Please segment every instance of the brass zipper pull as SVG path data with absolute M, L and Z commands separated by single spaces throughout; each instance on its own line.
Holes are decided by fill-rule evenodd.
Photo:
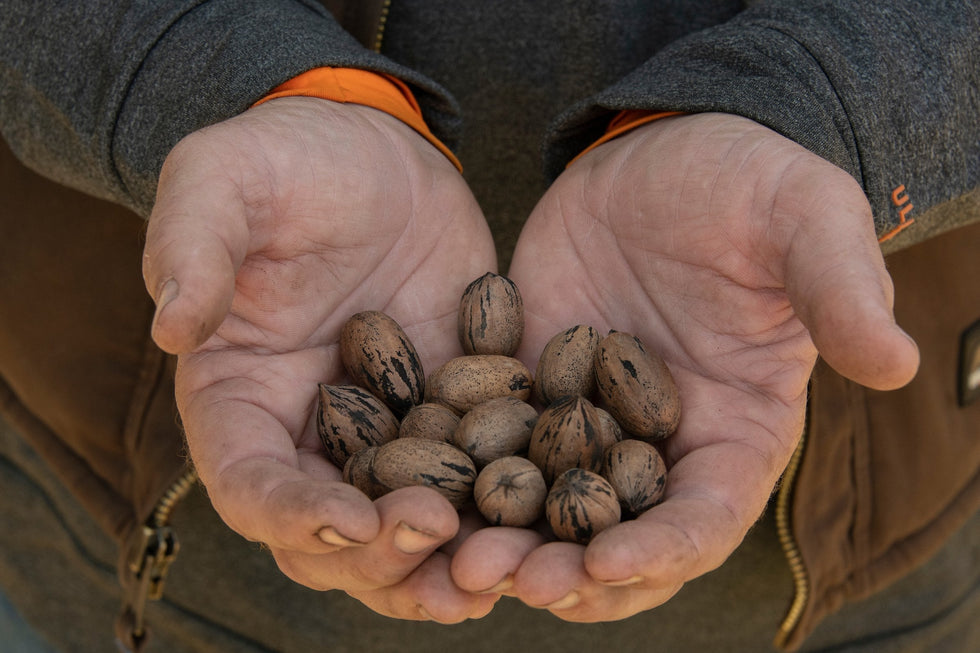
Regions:
M 144 526 L 142 530 L 142 543 L 139 556 L 131 563 L 130 567 L 137 581 L 132 599 L 130 603 L 133 614 L 133 632 L 135 637 L 140 638 L 144 635 L 144 612 L 147 600 L 158 600 L 162 597 L 164 584 L 167 574 L 179 551 L 179 542 L 172 528 L 166 525 L 154 527 Z
M 173 511 L 181 499 L 189 492 L 196 482 L 197 476 L 193 469 L 187 469 L 161 497 L 147 523 L 142 526 L 139 543 L 135 548 L 135 553 L 127 566 L 135 582 L 124 584 L 129 588 L 124 599 L 123 608 L 117 620 L 117 648 L 126 653 L 137 653 L 143 650 L 147 637 L 145 610 L 148 601 L 162 599 L 166 577 L 179 552 L 180 546 L 176 533 L 169 525 Z

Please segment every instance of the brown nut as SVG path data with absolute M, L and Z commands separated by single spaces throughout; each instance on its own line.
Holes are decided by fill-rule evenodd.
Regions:
M 420 438 L 399 438 L 385 444 L 377 451 L 371 464 L 371 471 L 375 480 L 390 491 L 407 486 L 427 486 L 439 492 L 457 509 L 462 509 L 471 498 L 477 473 L 475 465 L 467 455 L 454 446 L 446 443 Z
M 666 482 L 666 468 L 663 458 L 654 446 L 640 440 L 628 439 L 617 443 L 606 450 L 601 474 L 612 486 L 618 498 L 624 514 L 634 518 L 659 503 L 664 494 Z
M 535 372 L 534 395 L 538 402 L 545 406 L 564 395 L 580 395 L 590 399 L 595 390 L 595 377 L 593 368 L 595 353 L 601 339 L 597 330 L 588 325 L 578 325 L 556 335 L 547 343 L 540 356 Z
M 458 336 L 466 355 L 489 354 L 512 356 L 517 350 L 523 335 L 524 325 L 523 299 L 515 283 L 507 278 L 490 271 L 467 286 L 461 298 L 458 315 Z
M 602 340 L 596 353 L 595 372 L 598 390 L 606 408 L 615 418 L 626 432 L 636 438 L 651 441 L 663 439 L 675 431 L 679 423 L 681 407 L 679 393 L 675 382 L 664 361 L 656 354 L 646 349 L 638 338 L 625 332 L 612 332 Z
M 343 481 L 355 487 L 373 500 L 385 494 L 387 489 L 379 483 L 375 477 L 371 468 L 374 458 L 380 447 L 374 446 L 358 451 L 349 457 L 343 469 Z
M 427 383 L 427 401 L 441 403 L 462 414 L 479 404 L 496 397 L 509 396 L 525 401 L 530 397 L 532 376 L 527 367 L 516 358 L 498 355 L 471 355 L 451 359 L 430 374 Z
M 546 408 L 539 417 L 531 436 L 527 457 L 541 469 L 547 483 L 551 483 L 566 470 L 575 467 L 598 472 L 601 467 L 601 449 L 599 417 L 592 403 L 586 398 L 575 395 L 569 395 L 558 399 Z
M 398 437 L 418 437 L 450 443 L 454 443 L 454 434 L 461 418 L 451 409 L 440 404 L 432 403 L 422 403 L 411 408 L 401 421 Z
M 356 386 L 318 384 L 317 430 L 326 450 L 327 458 L 340 468 L 344 467 L 349 457 L 362 449 L 383 444 L 397 438 L 399 425 L 394 415 L 386 405 L 368 391 Z
M 528 527 L 543 515 L 547 489 L 544 479 L 539 469 L 527 459 L 516 456 L 508 456 L 496 460 L 488 464 L 478 475 L 474 487 L 474 498 L 479 511 L 493 526 Z
M 403 416 L 412 406 L 421 402 L 424 394 L 425 377 L 421 361 L 414 346 L 398 323 L 381 311 L 364 311 L 351 316 L 342 329 L 340 337 L 340 352 L 343 365 L 353 383 L 368 390 L 380 399 L 399 417 Z
M 611 485 L 601 475 L 585 470 L 573 468 L 559 476 L 550 490 L 546 500 L 546 517 L 557 538 L 586 545 L 597 533 L 620 522 L 621 515 L 620 504 Z
M 514 397 L 506 396 L 492 399 L 475 406 L 462 417 L 454 435 L 454 444 L 472 458 L 479 469 L 497 459 L 526 451 L 538 416 L 536 409 L 529 404 Z
M 600 449 L 604 452 L 614 444 L 624 439 L 623 431 L 620 425 L 610 413 L 604 409 L 597 406 L 595 409 L 599 417 L 599 423 L 600 427 L 599 431 Z

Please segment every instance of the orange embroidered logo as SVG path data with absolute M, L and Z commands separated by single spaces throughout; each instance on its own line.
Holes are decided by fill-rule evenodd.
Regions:
M 899 223 L 894 227 L 883 235 L 878 239 L 879 243 L 887 241 L 909 226 L 914 223 L 914 219 L 906 217 L 912 211 L 913 207 L 904 184 L 895 188 L 892 192 L 891 197 L 893 205 L 899 209 Z

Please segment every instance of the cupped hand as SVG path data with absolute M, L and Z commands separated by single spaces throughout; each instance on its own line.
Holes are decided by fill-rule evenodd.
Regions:
M 669 470 L 665 500 L 639 518 L 604 530 L 586 546 L 560 542 L 529 541 L 529 536 L 484 529 L 466 541 L 453 562 L 453 576 L 461 587 L 473 590 L 500 582 L 525 602 L 572 621 L 616 620 L 662 604 L 686 582 L 719 566 L 739 544 L 763 510 L 801 436 L 808 378 L 818 353 L 841 374 L 875 389 L 892 389 L 910 381 L 919 363 L 916 345 L 894 324 L 891 286 L 875 238 L 870 207 L 859 185 L 845 172 L 767 128 L 743 118 L 717 113 L 664 118 L 602 145 L 571 165 L 540 200 L 520 237 L 509 274 L 522 290 L 528 318 L 520 356 L 532 365 L 549 337 L 575 324 L 632 332 L 666 360 L 679 386 L 683 413 L 678 431 L 664 443 Z
M 308 98 L 276 99 L 187 137 L 167 156 L 145 242 L 144 272 L 147 288 L 157 303 L 152 336 L 164 350 L 178 354 L 177 400 L 192 459 L 219 515 L 237 533 L 269 546 L 282 571 L 298 582 L 317 589 L 343 589 L 380 613 L 403 618 L 454 621 L 487 613 L 495 597 L 465 594 L 450 581 L 447 556 L 435 550 L 457 533 L 459 517 L 447 501 L 428 488 L 402 489 L 374 502 L 340 480 L 340 471 L 324 459 L 314 420 L 317 383 L 344 381 L 337 344 L 342 323 L 358 310 L 381 310 L 397 320 L 410 336 L 427 368 L 457 354 L 456 314 L 459 298 L 467 282 L 496 266 L 489 229 L 462 178 L 446 158 L 407 125 L 375 109 Z

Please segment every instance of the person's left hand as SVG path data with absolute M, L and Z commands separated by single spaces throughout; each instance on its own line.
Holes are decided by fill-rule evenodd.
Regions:
M 848 174 L 789 140 L 749 120 L 730 115 L 704 114 L 659 120 L 599 147 L 571 165 L 539 202 L 521 235 L 509 274 L 521 289 L 527 312 L 525 336 L 519 356 L 532 366 L 549 337 L 579 323 L 633 333 L 666 360 L 677 382 L 683 406 L 679 430 L 664 443 L 669 472 L 664 502 L 635 519 L 600 532 L 587 546 L 545 540 L 529 530 L 486 528 L 466 539 L 453 559 L 453 577 L 459 586 L 472 592 L 493 587 L 572 622 L 621 619 L 666 602 L 684 583 L 721 565 L 757 520 L 798 443 L 803 427 L 807 382 L 818 352 L 841 374 L 878 390 L 902 386 L 914 375 L 918 359 L 915 344 L 893 323 L 891 286 L 875 238 L 870 208 L 861 188 Z

